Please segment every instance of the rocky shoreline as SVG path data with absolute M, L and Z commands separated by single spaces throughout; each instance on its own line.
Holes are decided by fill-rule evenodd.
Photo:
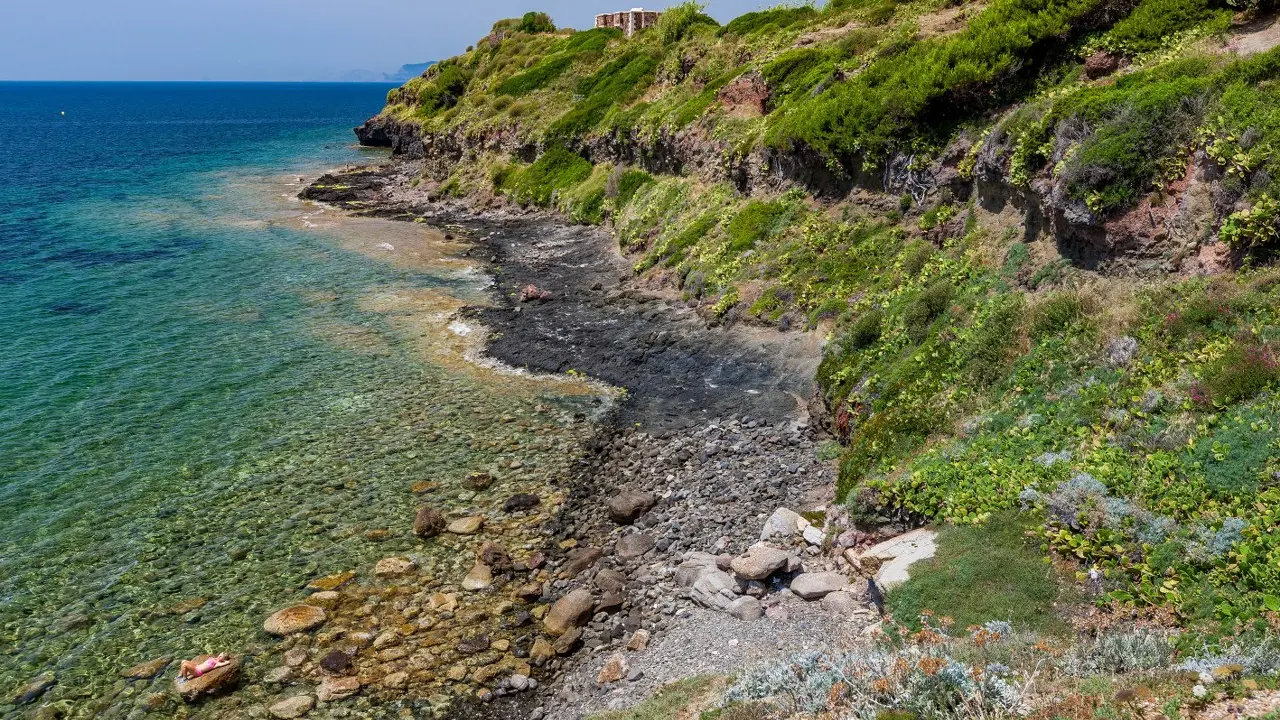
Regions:
M 485 352 L 501 362 L 538 371 L 583 373 L 628 389 L 627 397 L 579 449 L 569 478 L 512 483 L 521 462 L 469 477 L 466 508 L 434 493 L 436 485 L 422 481 L 412 489 L 421 501 L 416 517 L 402 520 L 424 541 L 448 547 L 447 560 L 392 555 L 369 569 L 315 579 L 306 600 L 267 619 L 263 630 L 284 639 L 257 659 L 258 680 L 240 689 L 228 710 L 254 717 L 375 717 L 390 711 L 473 718 L 579 718 L 592 711 L 634 705 L 668 681 L 701 673 L 726 674 L 771 654 L 856 641 L 876 620 L 858 573 L 874 573 L 876 562 L 858 560 L 873 538 L 854 530 L 832 499 L 836 468 L 820 452 L 824 442 L 804 403 L 817 354 L 811 338 L 708 326 L 677 301 L 631 286 L 628 264 L 601 230 L 569 226 L 545 214 L 437 202 L 407 182 L 414 168 L 397 164 L 324 176 L 301 194 L 357 214 L 425 222 L 454 231 L 488 259 L 495 281 L 495 304 L 466 311 L 492 333 Z

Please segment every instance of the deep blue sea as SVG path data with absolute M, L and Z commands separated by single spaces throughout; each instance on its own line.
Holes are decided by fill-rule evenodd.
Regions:
M 484 298 L 484 279 L 420 224 L 343 220 L 295 199 L 301 183 L 334 166 L 378 161 L 378 152 L 356 148 L 351 128 L 381 108 L 388 86 L 349 84 L 0 84 L 0 547 L 0 716 L 17 715 L 11 692 L 47 672 L 59 681 L 40 701 L 69 703 L 78 717 L 125 717 L 147 694 L 117 677 L 129 665 L 160 656 L 246 648 L 265 641 L 260 622 L 314 577 L 412 549 L 410 481 L 450 477 L 492 461 L 503 431 L 486 412 L 508 412 L 522 401 L 460 360 L 461 333 L 442 335 L 452 309 Z

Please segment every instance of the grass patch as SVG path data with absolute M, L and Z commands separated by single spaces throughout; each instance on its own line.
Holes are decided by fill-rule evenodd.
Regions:
M 1035 547 L 1023 538 L 1024 526 L 1015 513 L 1004 513 L 994 517 L 984 526 L 948 526 L 939 533 L 937 556 L 911 566 L 911 579 L 886 595 L 887 607 L 898 620 L 917 627 L 920 613 L 927 610 L 953 618 L 957 627 L 962 628 L 995 620 L 1010 621 L 1016 628 L 1058 634 L 1068 629 L 1058 608 L 1076 601 L 1071 591 L 1063 585 Z
M 677 681 L 664 686 L 653 696 L 633 709 L 598 713 L 587 716 L 587 720 L 671 720 L 688 715 L 684 712 L 693 704 L 704 700 L 722 684 L 721 679 L 713 676 L 696 676 Z

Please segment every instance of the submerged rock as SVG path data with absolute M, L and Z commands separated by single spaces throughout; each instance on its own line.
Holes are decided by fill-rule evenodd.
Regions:
M 315 706 L 315 698 L 309 695 L 301 695 L 282 700 L 269 706 L 268 711 L 273 717 L 288 720 L 302 717 L 309 713 Z
M 22 688 L 13 696 L 13 705 L 22 705 L 30 703 L 34 701 L 40 697 L 57 682 L 56 677 L 51 671 L 42 675 L 26 685 Z
M 149 679 L 155 677 L 173 660 L 172 656 L 165 656 L 141 663 L 121 672 L 121 677 L 129 679 Z
M 262 628 L 269 634 L 283 636 L 312 629 L 324 623 L 327 619 L 327 615 L 324 609 L 313 605 L 301 604 L 278 611 L 265 620 Z
M 479 531 L 483 525 L 484 521 L 484 516 L 470 516 L 457 519 L 449 523 L 447 527 L 448 532 L 460 535 L 472 535 Z
M 325 677 L 317 688 L 317 698 L 322 702 L 332 702 L 350 697 L 359 692 L 361 686 L 360 679 L 353 677 Z

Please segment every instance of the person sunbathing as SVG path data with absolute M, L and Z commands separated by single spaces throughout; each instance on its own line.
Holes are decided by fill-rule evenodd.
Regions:
M 199 677 L 216 669 L 230 664 L 232 660 L 224 653 L 216 656 L 212 656 L 198 664 L 191 660 L 185 660 L 181 663 L 178 675 L 184 680 Z

